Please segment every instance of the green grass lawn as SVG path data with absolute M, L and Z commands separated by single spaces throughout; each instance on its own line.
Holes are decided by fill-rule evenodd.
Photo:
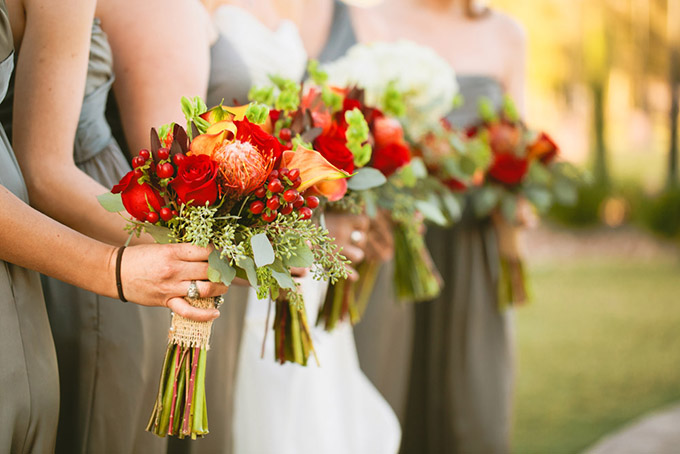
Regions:
M 680 400 L 680 264 L 665 262 L 639 264 L 613 260 L 597 262 L 583 261 L 532 266 L 531 273 L 534 303 L 516 312 L 518 366 L 515 407 L 514 452 L 518 454 L 549 454 L 578 453 L 603 436 L 636 417 L 665 404 Z

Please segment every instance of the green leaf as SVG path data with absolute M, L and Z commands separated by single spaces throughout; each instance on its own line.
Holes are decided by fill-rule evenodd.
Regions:
M 524 189 L 524 193 L 527 199 L 536 207 L 538 211 L 542 213 L 548 210 L 548 209 L 552 203 L 552 197 L 549 191 L 543 188 L 533 186 Z
M 422 159 L 418 158 L 413 158 L 409 164 L 413 171 L 414 175 L 417 179 L 422 179 L 427 177 L 428 173 L 427 169 Z
M 236 270 L 225 260 L 220 258 L 220 253 L 214 249 L 209 256 L 209 261 L 208 278 L 213 282 L 221 282 L 228 286 L 230 285 L 236 275 Z
M 314 256 L 312 251 L 309 247 L 305 242 L 302 241 L 297 244 L 297 246 L 291 251 L 293 255 L 290 258 L 285 260 L 285 265 L 289 267 L 294 267 L 307 268 L 312 266 L 314 262 Z
M 273 248 L 266 234 L 260 233 L 252 237 L 250 241 L 253 252 L 255 264 L 258 268 L 264 266 L 272 264 L 274 262 L 275 256 Z
M 349 190 L 360 191 L 370 189 L 381 186 L 387 181 L 384 175 L 377 169 L 370 167 L 365 167 L 360 169 L 347 181 Z
M 366 215 L 374 219 L 377 215 L 378 208 L 377 204 L 376 195 L 374 192 L 369 191 L 365 191 L 361 193 L 365 208 Z
M 576 204 L 578 197 L 578 191 L 575 183 L 565 178 L 560 178 L 555 181 L 553 190 L 557 203 L 564 205 L 570 206 Z
M 124 211 L 125 208 L 122 202 L 122 198 L 120 193 L 114 194 L 109 192 L 96 196 L 101 206 L 106 210 L 110 212 L 117 212 Z
M 244 257 L 236 262 L 238 266 L 246 272 L 247 279 L 252 287 L 257 288 L 258 284 L 258 280 L 256 270 L 255 263 L 252 258 L 248 257 Z
M 281 261 L 277 259 L 269 267 L 273 277 L 277 282 L 281 288 L 294 289 L 296 288 L 296 284 L 291 275 L 287 267 L 285 267 Z
M 462 205 L 456 196 L 446 189 L 442 194 L 442 197 L 441 197 L 443 205 L 447 212 L 447 217 L 452 221 L 456 221 L 460 219 L 462 215 Z
M 479 189 L 480 190 L 473 194 L 473 207 L 475 214 L 479 217 L 483 217 L 489 215 L 491 211 L 495 208 L 499 200 L 499 192 L 497 188 L 486 186 Z
M 433 223 L 441 226 L 445 226 L 449 224 L 449 223 L 439 207 L 435 204 L 429 201 L 419 200 L 415 202 L 415 206 L 418 211 L 422 213 L 425 219 Z
M 505 194 L 501 202 L 501 207 L 500 205 L 501 212 L 506 219 L 512 222 L 516 219 L 517 203 L 517 198 L 513 194 Z
M 144 226 L 145 231 L 151 235 L 156 243 L 161 244 L 167 244 L 172 242 L 172 238 L 171 233 L 169 229 L 165 227 L 159 226 L 153 224 L 145 223 Z

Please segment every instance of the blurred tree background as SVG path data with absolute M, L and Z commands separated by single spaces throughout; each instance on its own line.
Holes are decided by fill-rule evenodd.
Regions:
M 602 437 L 649 412 L 680 402 L 680 307 L 677 303 L 680 292 L 680 182 L 678 174 L 678 108 L 680 73 L 680 0 L 493 0 L 488 3 L 518 19 L 525 26 L 529 39 L 527 119 L 530 125 L 547 130 L 560 145 L 565 158 L 578 163 L 591 172 L 593 184 L 581 190 L 578 206 L 553 210 L 553 219 L 564 224 L 527 232 L 526 239 L 534 303 L 516 311 L 518 364 L 512 450 L 518 454 L 568 454 L 582 452 Z
M 567 158 L 581 162 L 591 171 L 594 185 L 582 191 L 581 202 L 576 210 L 557 209 L 554 214 L 558 219 L 574 225 L 592 225 L 603 220 L 610 225 L 618 225 L 624 221 L 636 222 L 664 235 L 676 237 L 680 234 L 680 214 L 678 182 L 678 84 L 680 77 L 680 0 L 493 0 L 492 5 L 509 13 L 525 25 L 529 35 L 528 100 L 528 120 L 537 126 L 546 128 L 557 138 Z

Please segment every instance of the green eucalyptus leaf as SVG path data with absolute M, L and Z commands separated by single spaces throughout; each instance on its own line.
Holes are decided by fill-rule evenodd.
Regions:
M 546 189 L 536 186 L 532 186 L 524 189 L 524 194 L 529 201 L 536 207 L 538 211 L 542 213 L 548 210 L 552 202 L 552 196 L 550 192 Z
M 275 256 L 273 248 L 266 234 L 260 233 L 252 237 L 250 241 L 253 252 L 255 264 L 258 268 L 264 266 L 272 264 L 274 262 Z
M 312 266 L 314 262 L 314 256 L 312 251 L 308 245 L 304 241 L 300 241 L 292 251 L 292 256 L 284 261 L 285 265 L 289 267 L 294 267 L 307 268 Z
M 578 199 L 578 192 L 576 184 L 570 180 L 564 178 L 560 178 L 556 180 L 553 188 L 553 192 L 556 200 L 558 204 L 570 206 L 575 205 Z
M 435 224 L 442 226 L 448 225 L 448 221 L 442 212 L 438 204 L 428 201 L 419 200 L 415 202 L 415 206 L 418 211 L 422 213 L 426 220 Z
M 209 256 L 208 262 L 209 264 L 208 277 L 213 282 L 221 282 L 228 286 L 231 284 L 236 274 L 236 270 L 225 260 L 220 258 L 220 253 L 214 249 Z
M 460 219 L 462 215 L 462 204 L 456 196 L 449 191 L 447 190 L 442 192 L 442 203 L 447 213 L 446 212 L 448 219 L 455 222 Z
M 292 277 L 288 268 L 284 266 L 282 262 L 278 259 L 268 266 L 273 276 L 281 288 L 294 289 L 296 288 L 296 284 Z
M 145 231 L 151 235 L 156 243 L 161 244 L 167 244 L 172 242 L 171 234 L 169 229 L 165 227 L 159 226 L 153 224 L 145 223 L 144 226 Z
M 371 191 L 365 191 L 361 193 L 365 208 L 366 215 L 374 219 L 377 215 L 378 208 L 377 203 L 377 198 L 375 193 Z
M 410 161 L 409 165 L 412 169 L 415 177 L 418 179 L 422 179 L 427 177 L 428 173 L 427 169 L 423 161 L 419 158 L 414 158 Z
M 472 199 L 474 212 L 479 217 L 484 217 L 490 214 L 491 211 L 495 208 L 498 203 L 500 194 L 498 189 L 490 186 L 484 186 L 478 191 L 474 193 Z
M 517 199 L 515 195 L 509 194 L 505 194 L 501 202 L 501 207 L 500 205 L 501 212 L 505 218 L 510 221 L 514 221 L 516 219 L 517 205 Z
M 120 193 L 115 194 L 108 192 L 97 196 L 97 199 L 102 207 L 106 210 L 110 212 L 117 212 L 124 211 L 125 208 L 122 202 L 122 198 Z
M 362 191 L 378 187 L 382 185 L 387 181 L 384 175 L 377 169 L 370 167 L 365 167 L 358 170 L 347 182 L 349 189 L 355 191 Z
M 248 257 L 244 257 L 236 262 L 238 266 L 245 271 L 246 275 L 248 281 L 252 287 L 257 288 L 258 282 L 255 263 L 252 258 Z

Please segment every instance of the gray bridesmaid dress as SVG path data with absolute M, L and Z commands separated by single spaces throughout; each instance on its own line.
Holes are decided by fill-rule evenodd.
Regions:
M 0 365 L 0 453 L 48 453 L 54 451 L 59 407 L 59 388 L 56 356 L 38 273 L 0 260 Z M 0 184 L 28 204 L 27 191 L 9 141 L 0 125 Z M 5 3 L 1 0 L 0 6 L 0 99 L 5 97 L 14 65 L 13 50 L 13 39 Z M 6 217 L 12 213 L 0 213 Z
M 370 301 L 362 319 L 354 328 L 355 341 L 362 370 L 388 402 L 403 425 L 406 406 L 406 399 L 410 367 L 413 330 L 413 303 L 397 303 L 394 287 L 394 263 L 388 260 L 380 269 Z M 329 62 L 339 58 L 352 46 L 358 42 L 351 20 L 350 9 L 346 4 L 335 0 L 331 30 L 326 44 L 319 58 L 321 62 Z
M 448 230 L 429 226 L 426 239 L 435 263 L 445 281 L 443 292 L 435 301 L 416 305 L 414 351 L 406 421 L 403 432 L 402 453 L 426 453 L 501 454 L 510 452 L 509 439 L 513 369 L 511 312 L 499 310 L 497 298 L 499 270 L 499 258 L 494 228 L 489 218 L 477 219 L 468 206 L 461 221 Z M 478 121 L 477 107 L 479 98 L 485 96 L 500 108 L 503 94 L 501 87 L 494 79 L 481 76 L 459 76 L 458 80 L 465 103 L 463 107 L 451 113 L 448 118 L 454 126 L 466 126 Z
M 144 431 L 157 394 L 158 379 L 164 355 L 170 318 L 168 311 L 147 308 L 94 294 L 51 278 L 43 277 L 43 288 L 58 357 L 61 401 L 56 449 L 58 453 L 138 453 L 142 454 L 165 453 L 167 441 Z M 131 168 L 112 135 L 104 115 L 108 93 L 113 82 L 112 55 L 106 36 L 98 20 L 94 19 L 85 92 L 74 144 L 74 161 L 79 168 L 108 189 L 117 183 Z M 12 101 L 9 95 L 5 103 Z
M 233 452 L 232 422 L 237 364 L 248 297 L 248 287 L 232 285 L 225 297 L 225 302 L 220 309 L 221 315 L 213 324 L 210 353 L 206 375 L 206 392 L 209 400 L 207 409 L 210 434 L 204 438 L 195 440 L 173 438 L 169 441 L 168 454 L 229 454 Z M 247 103 L 251 82 L 247 67 L 236 49 L 225 36 L 221 35 L 211 48 L 211 66 L 207 99 L 206 103 L 209 107 L 219 104 L 224 100 L 224 105 L 241 105 Z

